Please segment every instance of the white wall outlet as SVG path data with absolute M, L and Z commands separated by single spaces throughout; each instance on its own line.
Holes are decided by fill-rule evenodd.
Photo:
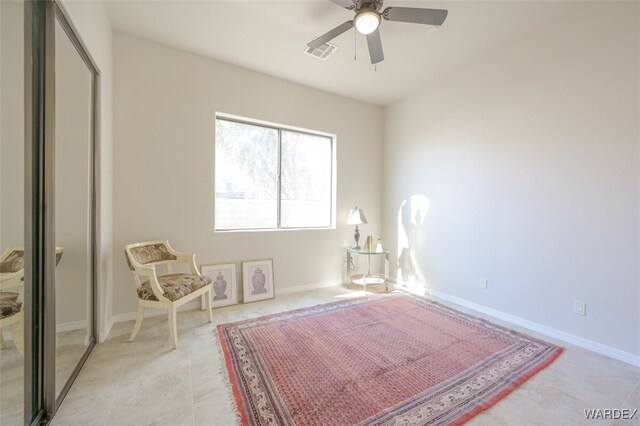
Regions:
M 488 287 L 488 281 L 489 280 L 486 279 L 482 280 L 480 286 L 481 288 L 486 290 Z
M 577 314 L 585 316 L 586 314 L 586 302 L 582 301 L 576 301 L 578 300 L 574 301 L 574 313 Z

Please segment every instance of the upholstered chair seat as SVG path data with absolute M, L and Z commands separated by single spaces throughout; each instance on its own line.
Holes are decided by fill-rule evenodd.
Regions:
M 211 277 L 206 276 L 187 274 L 170 274 L 158 276 L 158 282 L 163 291 L 163 296 L 171 301 L 175 301 L 204 287 L 212 283 Z M 136 289 L 139 299 L 156 301 L 158 300 L 154 293 L 149 281 L 145 281 Z
M 24 316 L 22 311 L 23 305 L 21 296 L 24 291 L 24 248 L 16 246 L 14 247 L 8 247 L 0 256 L 0 348 L 6 348 L 6 343 L 4 337 L 3 329 L 11 327 L 15 346 L 20 353 L 23 354 L 23 320 Z
M 24 260 L 25 256 L 24 247 L 20 246 L 13 246 L 6 249 L 0 256 L 0 348 L 4 348 L 6 344 L 3 331 L 4 328 L 11 327 L 13 340 L 16 347 L 20 354 L 23 354 L 24 320 L 24 308 L 23 304 L 24 290 Z M 56 247 L 56 265 L 60 262 L 64 249 L 61 247 Z
M 155 308 L 168 309 L 169 327 L 172 346 L 176 349 L 178 340 L 177 331 L 177 309 L 182 305 L 199 297 L 201 301 L 201 309 L 208 311 L 209 322 L 212 322 L 211 303 L 212 281 L 209 277 L 200 275 L 195 262 L 195 254 L 181 253 L 175 251 L 169 244 L 168 240 L 159 240 L 130 244 L 125 246 L 125 255 L 127 263 L 134 276 L 134 282 L 138 299 L 138 311 L 135 325 L 129 340 L 133 342 L 139 331 L 143 320 L 145 308 Z M 174 264 L 181 264 L 189 267 L 191 273 L 173 273 Z M 167 274 L 159 275 L 160 270 Z
M 18 313 L 21 310 L 22 304 L 18 299 L 20 293 L 14 292 L 0 292 L 0 319 L 5 318 Z

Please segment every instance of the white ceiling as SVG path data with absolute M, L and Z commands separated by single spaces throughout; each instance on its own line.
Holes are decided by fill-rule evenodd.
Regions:
M 320 89 L 379 105 L 388 105 L 411 93 L 427 81 L 529 34 L 540 31 L 553 22 L 566 16 L 590 3 L 577 1 L 420 1 L 386 0 L 385 6 L 423 7 L 449 9 L 449 15 L 442 27 L 383 21 L 380 29 L 386 59 L 375 68 L 370 63 L 365 37 L 351 30 L 332 41 L 340 47 L 327 61 L 320 60 L 304 53 L 307 42 L 353 17 L 353 12 L 341 8 L 327 0 L 285 0 L 277 1 L 255 0 L 201 1 L 175 0 L 142 0 L 138 1 L 107 1 L 107 8 L 112 24 L 116 30 Z

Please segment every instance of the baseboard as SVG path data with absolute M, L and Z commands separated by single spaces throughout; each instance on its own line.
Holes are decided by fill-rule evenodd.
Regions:
M 85 329 L 87 328 L 87 320 L 81 320 L 77 321 L 69 322 L 64 323 L 56 324 L 56 333 Z M 3 336 L 6 341 L 12 341 L 13 339 L 12 330 L 7 326 L 2 329 Z
M 80 320 L 78 321 L 62 323 L 56 325 L 56 331 L 57 333 L 76 330 L 82 329 L 86 329 L 87 327 L 87 320 Z
M 316 283 L 314 283 L 298 286 L 289 287 L 281 289 L 276 289 L 276 296 L 281 295 L 294 293 L 313 290 L 325 288 L 334 287 L 342 285 L 342 280 L 338 279 L 337 280 L 333 280 Z
M 636 366 L 640 366 L 640 356 L 624 351 L 547 326 L 540 324 L 530 320 L 487 307 L 447 293 L 436 290 L 426 290 L 416 291 L 410 288 L 396 285 L 396 288 L 413 293 L 430 296 L 434 298 L 459 305 L 501 320 L 556 339 L 609 357 Z
M 112 328 L 114 324 L 114 317 L 112 316 L 107 323 L 99 333 L 98 339 L 98 343 L 102 343 L 107 339 Z

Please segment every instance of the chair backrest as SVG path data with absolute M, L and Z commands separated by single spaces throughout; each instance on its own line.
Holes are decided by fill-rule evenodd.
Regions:
M 0 256 L 0 273 L 15 273 L 24 269 L 24 248 L 21 246 L 16 246 L 12 247 L 8 247 Z M 62 257 L 64 251 L 64 247 L 56 247 L 56 266 L 58 265 Z
M 0 257 L 0 273 L 14 273 L 24 269 L 24 252 L 23 247 L 8 247 L 2 254 Z
M 154 265 L 160 263 L 165 263 L 175 261 L 177 258 L 169 247 L 167 240 L 163 241 L 151 241 L 126 245 L 125 248 L 125 255 L 129 269 L 130 268 L 133 272 L 135 269 L 132 263 L 132 259 L 136 263 L 143 265 Z

